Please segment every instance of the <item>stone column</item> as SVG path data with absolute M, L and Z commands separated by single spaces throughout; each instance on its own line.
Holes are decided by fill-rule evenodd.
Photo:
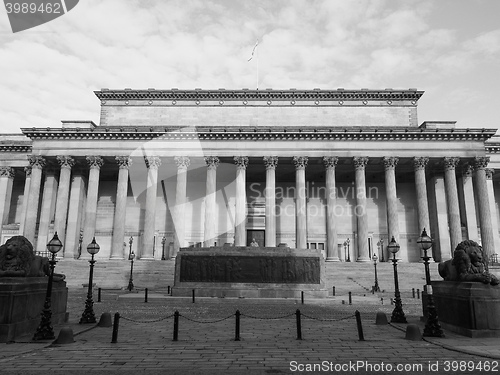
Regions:
M 236 188 L 235 211 L 235 246 L 246 246 L 246 176 L 246 169 L 248 165 L 248 157 L 234 157 L 234 160 L 237 167 L 236 176 Z
M 4 219 L 8 216 L 10 209 L 10 202 L 11 198 L 13 181 L 15 174 L 14 168 L 10 167 L 0 167 L 0 220 L 0 238 L 1 240 L 2 226 L 7 220 Z
M 362 262 L 370 262 L 368 248 L 368 221 L 366 209 L 366 193 L 365 172 L 365 168 L 369 159 L 368 157 L 354 157 L 356 193 L 356 202 L 355 213 L 357 220 L 357 244 L 358 248 L 357 261 Z
M 408 260 L 407 248 L 401 244 L 399 237 L 399 228 L 397 192 L 395 173 L 395 168 L 399 160 L 397 157 L 384 157 L 383 161 L 385 170 L 386 199 L 387 209 L 388 239 L 392 240 L 392 236 L 401 245 L 401 250 L 397 257 L 401 258 L 404 262 Z M 388 256 L 384 259 L 390 259 L 390 254 L 386 253 L 385 256 Z
M 87 156 L 86 159 L 89 165 L 89 172 L 86 203 L 85 216 L 83 232 L 83 237 L 81 257 L 82 258 L 86 259 L 90 257 L 86 249 L 91 242 L 95 234 L 96 224 L 97 208 L 99 184 L 100 169 L 104 162 L 100 156 Z
M 185 215 L 187 196 L 187 173 L 190 162 L 189 157 L 182 156 L 180 157 L 175 157 L 175 161 L 177 165 L 176 199 L 175 201 L 174 218 L 174 247 L 172 257 L 175 258 L 179 249 L 186 246 L 185 239 Z
M 477 204 L 481 234 L 481 244 L 485 254 L 484 255 L 488 258 L 495 253 L 494 240 L 494 235 L 492 225 L 491 213 L 489 201 L 486 174 L 485 170 L 489 162 L 489 157 L 475 157 L 474 162 L 475 172 L 473 178 L 474 189 L 476 192 L 477 200 Z
M 306 201 L 307 197 L 306 184 L 305 170 L 308 163 L 308 157 L 297 156 L 293 158 L 296 170 L 296 192 L 295 196 L 296 216 L 296 249 L 307 249 L 307 214 Z
M 23 233 L 23 235 L 34 245 L 37 218 L 38 216 L 38 210 L 40 195 L 42 172 L 43 169 L 46 164 L 46 160 L 42 157 L 33 155 L 28 159 L 31 167 L 31 178 L 25 222 Z
M 49 227 L 52 218 L 51 215 L 51 209 L 52 209 L 55 197 L 55 193 L 57 188 L 56 173 L 54 169 L 49 169 L 46 171 L 46 175 L 44 184 L 42 200 L 42 204 L 40 212 L 40 219 L 37 239 L 35 248 L 38 252 L 42 252 L 46 250 L 46 246 L 50 239 L 49 237 L 48 239 Z M 60 256 L 63 254 L 59 254 Z
M 498 253 L 498 249 L 500 249 L 500 238 L 498 217 L 494 189 L 493 179 L 494 169 L 485 169 L 487 182 L 488 195 L 491 217 L 492 228 L 494 244 L 494 248 L 497 251 L 494 251 Z
M 462 173 L 462 191 L 464 215 L 466 220 L 467 234 L 467 238 L 470 240 L 479 241 L 479 237 L 477 227 L 476 207 L 472 180 L 473 174 L 473 166 L 469 164 L 464 166 Z
M 276 247 L 276 181 L 275 177 L 276 169 L 278 163 L 278 156 L 263 157 L 266 168 L 266 178 L 265 201 L 265 247 Z
M 80 250 L 85 253 L 87 253 L 86 249 L 87 243 L 83 249 L 79 249 L 79 242 L 82 225 L 84 218 L 86 203 L 84 172 L 80 169 L 73 170 L 73 175 L 71 185 L 68 212 L 66 234 L 64 250 L 64 257 L 70 259 L 78 259 Z M 82 240 L 82 248 L 84 246 Z
M 145 157 L 145 161 L 148 169 L 148 177 L 146 195 L 146 206 L 144 228 L 143 233 L 142 250 L 140 256 L 141 259 L 153 259 L 154 234 L 155 232 L 155 222 L 157 199 L 157 191 L 158 169 L 161 164 L 161 158 L 154 156 Z
M 204 233 L 204 247 L 209 247 L 214 245 L 216 235 L 215 234 L 215 229 L 216 219 L 215 215 L 216 211 L 216 171 L 219 164 L 219 158 L 215 156 L 209 156 L 204 158 L 207 165 L 206 193 L 205 202 L 205 210 Z
M 26 215 L 28 207 L 28 200 L 30 188 L 31 180 L 31 166 L 27 167 L 24 167 L 25 175 L 25 183 L 24 187 L 23 200 L 21 212 L 20 224 L 19 231 L 19 235 L 23 234 L 24 230 Z
M 418 230 L 420 234 L 424 228 L 430 237 L 431 232 L 429 216 L 429 211 L 427 191 L 427 187 L 425 169 L 428 162 L 430 158 L 424 157 L 415 157 L 413 163 L 414 163 L 415 183 L 416 194 L 417 202 L 418 224 L 419 225 Z
M 326 201 L 327 205 L 326 210 L 327 217 L 326 218 L 327 245 L 326 252 L 326 261 L 339 261 L 338 253 L 337 234 L 335 211 L 336 201 L 336 191 L 335 172 L 335 168 L 338 162 L 338 157 L 324 157 L 323 160 L 326 170 Z
M 71 170 L 75 163 L 74 159 L 69 156 L 57 156 L 57 160 L 60 165 L 60 175 L 57 195 L 55 216 L 54 223 L 54 229 L 62 243 L 64 244 L 66 232 L 66 223 L 68 211 L 69 195 L 71 179 Z M 67 250 L 63 247 L 63 251 Z
M 128 156 L 116 156 L 115 159 L 119 167 L 117 187 L 113 227 L 112 245 L 110 259 L 124 259 L 124 248 L 123 244 L 125 240 L 126 211 L 129 173 L 129 168 L 132 163 L 132 159 Z
M 444 157 L 444 169 L 445 187 L 448 212 L 448 217 L 450 232 L 451 246 L 452 252 L 462 240 L 461 226 L 459 206 L 458 195 L 455 170 L 460 160 L 458 157 Z

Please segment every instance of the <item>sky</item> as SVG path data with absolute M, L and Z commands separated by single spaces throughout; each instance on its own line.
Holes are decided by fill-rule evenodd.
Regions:
M 0 133 L 19 133 L 25 127 L 60 127 L 62 120 L 99 121 L 100 103 L 93 91 L 103 88 L 210 89 L 227 88 L 320 89 L 401 89 L 416 88 L 425 92 L 419 102 L 418 121 L 456 121 L 459 128 L 500 128 L 497 89 L 500 85 L 500 0 L 245 0 L 82 0 L 70 12 L 50 22 L 28 30 L 12 34 L 6 10 L 0 10 Z M 258 46 L 252 60 L 248 60 L 258 39 Z

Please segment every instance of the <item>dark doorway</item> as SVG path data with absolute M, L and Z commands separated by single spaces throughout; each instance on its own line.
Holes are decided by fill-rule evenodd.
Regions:
M 251 246 L 250 245 L 253 239 L 255 239 L 259 246 L 260 247 L 264 247 L 265 245 L 265 230 L 247 230 L 247 246 Z

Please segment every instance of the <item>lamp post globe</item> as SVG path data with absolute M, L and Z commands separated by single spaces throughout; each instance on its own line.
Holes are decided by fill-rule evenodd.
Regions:
M 96 321 L 95 315 L 93 309 L 93 270 L 95 262 L 94 255 L 98 253 L 100 249 L 100 247 L 97 243 L 94 237 L 91 243 L 87 247 L 87 251 L 91 256 L 91 260 L 89 260 L 90 265 L 89 280 L 87 298 L 85 304 L 85 308 L 81 318 L 79 322 L 81 324 L 91 323 L 95 323 Z
M 422 251 L 422 259 L 424 263 L 426 279 L 425 291 L 427 296 L 426 319 L 423 336 L 430 337 L 444 337 L 444 333 L 439 323 L 437 310 L 434 303 L 433 296 L 432 286 L 430 277 L 429 264 L 430 257 L 428 256 L 427 252 L 432 246 L 433 242 L 431 237 L 429 236 L 424 228 L 420 237 L 418 238 L 417 243 Z
M 55 339 L 51 319 L 52 315 L 51 308 L 51 299 L 54 270 L 56 262 L 55 258 L 57 253 L 60 251 L 63 246 L 56 232 L 53 237 L 47 245 L 47 250 L 51 253 L 51 257 L 49 260 L 49 265 L 50 271 L 47 286 L 46 296 L 43 309 L 41 313 L 41 321 L 33 337 L 33 340 L 42 340 Z
M 400 251 L 400 246 L 395 239 L 393 235 L 389 245 L 388 243 L 388 248 L 389 252 L 393 254 L 392 263 L 393 261 L 394 271 L 395 297 L 395 307 L 392 313 L 391 318 L 391 322 L 396 323 L 407 323 L 407 321 L 404 312 L 403 313 L 401 298 L 399 288 L 397 268 L 397 263 L 396 254 Z

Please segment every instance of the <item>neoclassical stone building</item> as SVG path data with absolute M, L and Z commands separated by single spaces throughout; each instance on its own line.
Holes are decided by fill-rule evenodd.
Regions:
M 388 259 L 386 244 L 393 235 L 401 246 L 400 260 L 418 262 L 421 256 L 416 241 L 424 227 L 434 239 L 433 255 L 436 260 L 449 259 L 453 248 L 464 239 L 478 240 L 489 255 L 497 253 L 500 246 L 497 186 L 492 174 L 500 165 L 500 142 L 493 137 L 497 129 L 463 129 L 455 127 L 455 122 L 417 122 L 417 105 L 423 91 L 410 90 L 200 90 L 104 90 L 94 92 L 102 104 L 99 125 L 89 121 L 63 121 L 61 126 L 23 128 L 21 134 L 0 135 L 0 210 L 2 242 L 13 235 L 24 234 L 41 252 L 56 230 L 64 245 L 62 258 L 84 258 L 86 245 L 95 237 L 101 248 L 98 259 L 127 259 L 132 250 L 140 260 L 173 258 L 180 247 L 224 245 L 246 246 L 254 239 L 262 247 L 283 244 L 297 249 L 314 248 L 322 250 L 327 261 L 369 261 L 375 252 L 383 261 Z

